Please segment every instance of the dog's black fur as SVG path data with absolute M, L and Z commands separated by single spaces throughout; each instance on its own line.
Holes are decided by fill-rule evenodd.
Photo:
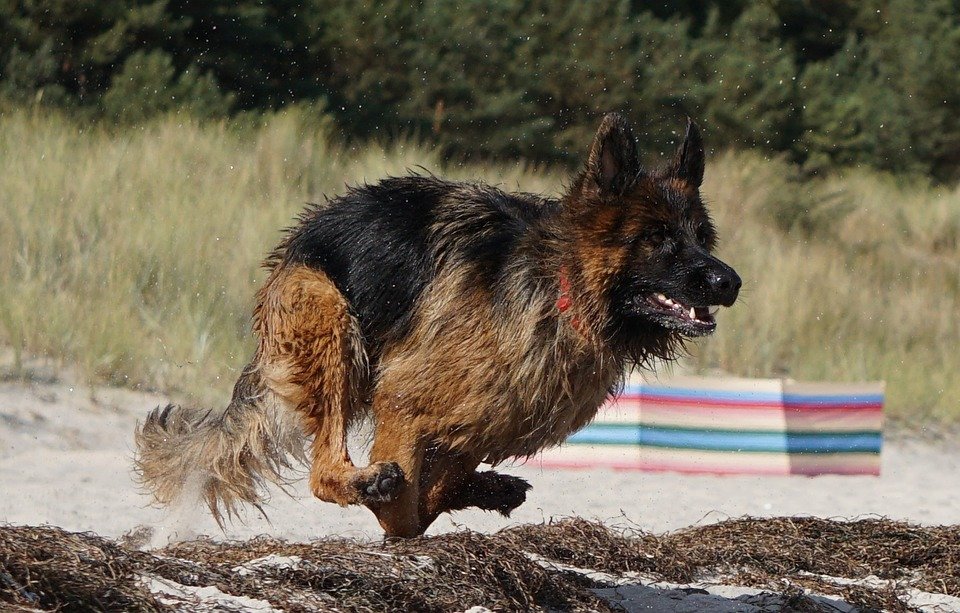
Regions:
M 238 383 L 233 401 L 214 421 L 178 410 L 152 414 L 138 436 L 138 467 L 161 501 L 175 500 L 188 470 L 204 469 L 203 493 L 215 514 L 241 500 L 257 504 L 260 480 L 278 481 L 287 456 L 302 451 L 301 434 L 290 427 L 294 415 L 312 439 L 311 487 L 317 497 L 331 502 L 369 505 L 389 535 L 410 536 L 422 533 L 440 513 L 471 506 L 507 513 L 524 500 L 527 484 L 514 477 L 475 470 L 480 463 L 530 455 L 561 440 L 591 420 L 604 399 L 621 385 L 627 367 L 675 357 L 684 340 L 712 333 L 716 325 L 710 307 L 734 304 L 741 284 L 735 271 L 712 255 L 717 235 L 699 193 L 704 171 L 703 142 L 692 121 L 672 162 L 659 170 L 642 169 L 633 132 L 623 118 L 612 113 L 603 119 L 583 169 L 560 198 L 505 192 L 491 186 L 412 175 L 354 188 L 322 205 L 310 207 L 265 262 L 271 273 L 258 295 L 253 319 L 258 351 Z M 354 467 L 345 448 L 345 428 L 366 406 L 374 414 L 376 433 L 369 467 Z

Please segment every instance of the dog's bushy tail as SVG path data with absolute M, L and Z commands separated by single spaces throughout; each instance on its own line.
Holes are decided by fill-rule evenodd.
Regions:
M 217 522 L 223 527 L 224 516 L 233 517 L 242 503 L 252 504 L 261 512 L 265 486 L 268 482 L 282 486 L 288 483 L 283 473 L 298 463 L 306 462 L 303 434 L 294 411 L 276 399 L 271 392 L 257 389 L 260 378 L 248 369 L 237 383 L 231 403 L 222 410 L 206 410 L 170 405 L 155 408 L 137 428 L 135 435 L 136 451 L 135 466 L 139 479 L 159 503 L 166 505 L 186 503 L 185 497 L 197 495 L 206 503 Z

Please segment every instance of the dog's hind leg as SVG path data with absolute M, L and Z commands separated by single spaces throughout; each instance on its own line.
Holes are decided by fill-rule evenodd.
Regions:
M 378 502 L 390 499 L 403 482 L 404 474 L 394 462 L 375 463 L 365 468 L 357 468 L 350 458 L 346 442 L 347 428 L 358 410 L 368 374 L 365 351 L 357 322 L 350 312 L 346 299 L 323 272 L 302 266 L 277 269 L 259 294 L 254 319 L 254 329 L 259 338 L 258 358 L 262 377 L 267 387 L 300 414 L 307 434 L 312 436 L 310 480 L 311 489 L 318 499 L 343 505 Z
M 479 472 L 475 470 L 481 461 L 474 457 L 464 454 L 436 450 L 428 454 L 421 480 L 421 494 L 419 515 L 421 531 L 425 531 L 441 513 L 474 507 L 489 511 L 495 511 L 507 516 L 526 500 L 526 493 L 531 487 L 528 482 L 521 478 L 489 471 Z

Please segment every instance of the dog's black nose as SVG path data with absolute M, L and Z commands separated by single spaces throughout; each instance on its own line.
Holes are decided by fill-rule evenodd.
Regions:
M 732 268 L 726 267 L 722 270 L 718 270 L 712 271 L 707 274 L 707 280 L 710 288 L 717 302 L 722 305 L 728 307 L 734 304 L 737 298 L 742 282 L 738 274 Z

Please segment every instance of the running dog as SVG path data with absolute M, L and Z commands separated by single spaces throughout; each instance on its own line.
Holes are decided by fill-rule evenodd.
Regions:
M 662 169 L 642 169 L 632 129 L 618 113 L 604 116 L 582 169 L 559 199 L 505 191 L 480 183 L 453 182 L 427 175 L 410 175 L 352 188 L 324 204 L 309 206 L 264 263 L 270 273 L 256 297 L 252 328 L 259 344 L 225 409 L 206 411 L 170 406 L 153 410 L 136 432 L 138 473 L 159 503 L 172 503 L 192 479 L 219 522 L 242 502 L 259 506 L 266 482 L 284 483 L 283 471 L 298 462 L 308 463 L 311 490 L 321 501 L 370 507 L 388 536 L 410 537 L 422 534 L 441 513 L 472 507 L 508 514 L 525 500 L 528 482 L 477 467 L 531 454 L 560 442 L 590 421 L 606 398 L 619 389 L 627 369 L 677 357 L 685 340 L 713 333 L 715 306 L 733 306 L 742 282 L 735 271 L 713 255 L 716 231 L 699 193 L 704 172 L 704 152 L 700 129 L 691 121 L 672 161 Z M 364 414 L 372 417 L 375 433 L 368 466 L 355 466 L 346 448 L 347 428 Z

